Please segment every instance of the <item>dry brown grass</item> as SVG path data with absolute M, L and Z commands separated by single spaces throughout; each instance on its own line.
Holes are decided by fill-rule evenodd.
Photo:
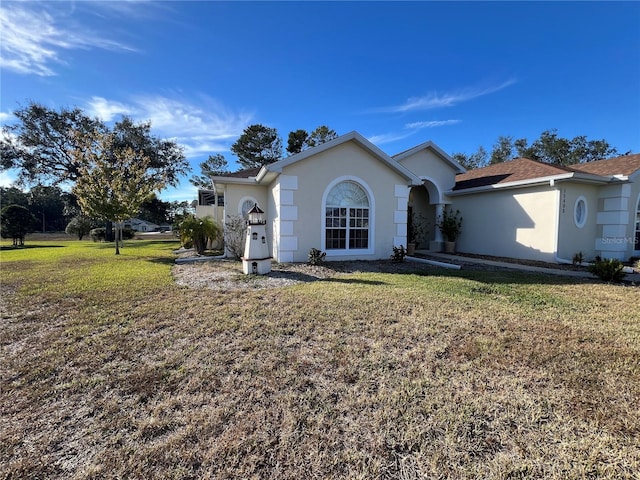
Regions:
M 2 260 L 2 339 L 0 409 L 0 478 L 272 478 L 276 479 L 325 478 L 638 478 L 640 466 L 640 289 L 500 272 L 451 272 L 415 265 L 416 273 L 337 273 L 328 279 L 285 288 L 238 293 L 182 288 L 157 279 L 157 286 L 126 284 L 105 291 L 101 281 L 70 285 L 73 295 L 63 293 L 73 269 L 60 276 L 35 274 L 48 260 L 10 261 Z M 154 262 L 152 274 L 169 276 L 169 264 Z M 90 255 L 77 266 L 91 272 Z

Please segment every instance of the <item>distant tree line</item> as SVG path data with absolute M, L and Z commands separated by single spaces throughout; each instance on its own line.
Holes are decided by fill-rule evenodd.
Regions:
M 102 225 L 101 220 L 84 215 L 77 201 L 76 196 L 71 193 L 63 191 L 61 187 L 38 185 L 26 191 L 16 187 L 0 187 L 0 194 L 1 204 L 3 208 L 10 205 L 16 205 L 26 208 L 34 218 L 34 225 L 30 228 L 30 232 L 59 232 L 64 231 L 70 223 L 89 223 L 91 229 Z M 144 200 L 134 216 L 143 220 L 160 225 L 165 224 L 172 224 L 190 210 L 189 202 L 167 202 L 159 199 L 154 192 Z
M 164 205 L 153 195 L 167 186 L 176 186 L 181 176 L 190 170 L 182 148 L 174 142 L 154 136 L 149 122 L 136 123 L 126 115 L 109 127 L 97 118 L 91 118 L 78 108 L 56 110 L 31 101 L 27 106 L 19 108 L 13 112 L 18 122 L 3 126 L 0 141 L 0 170 L 13 169 L 18 171 L 17 187 L 33 186 L 28 193 L 14 187 L 2 191 L 2 206 L 11 204 L 25 207 L 38 220 L 42 218 L 42 231 L 63 230 L 76 218 L 73 230 L 83 230 L 84 226 L 92 221 L 106 222 L 107 227 L 137 215 L 145 215 L 145 211 L 159 221 Z M 61 185 L 70 191 L 63 192 Z M 116 253 L 120 252 L 116 241 Z
M 510 136 L 499 136 L 494 144 L 490 153 L 481 145 L 476 152 L 469 154 L 457 152 L 452 154 L 452 157 L 467 169 L 478 168 L 511 160 L 520 157 L 526 158 L 546 163 L 565 166 L 614 157 L 620 155 L 615 147 L 611 146 L 606 140 L 588 140 L 586 136 L 577 136 L 572 139 L 559 137 L 555 128 L 542 132 L 540 136 L 530 144 L 526 138 L 515 139 Z

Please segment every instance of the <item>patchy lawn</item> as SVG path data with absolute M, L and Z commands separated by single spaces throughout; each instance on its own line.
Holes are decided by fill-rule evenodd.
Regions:
M 116 258 L 110 245 L 64 241 L 33 244 L 34 248 L 1 250 L 0 478 L 272 478 L 276 479 L 327 478 L 637 478 L 640 466 L 640 289 L 499 271 L 450 271 L 417 264 L 390 272 L 384 268 L 335 268 L 313 280 L 271 289 L 217 290 L 179 286 L 172 279 L 172 242 L 131 241 Z

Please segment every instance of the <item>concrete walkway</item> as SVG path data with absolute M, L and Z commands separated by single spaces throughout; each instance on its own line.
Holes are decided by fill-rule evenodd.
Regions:
M 516 263 L 496 261 L 492 260 L 454 255 L 424 250 L 416 250 L 416 254 L 444 262 L 456 264 L 462 263 L 481 264 L 497 267 L 529 272 L 555 275 L 596 280 L 597 277 L 586 271 L 577 271 L 566 269 L 552 268 L 524 265 Z M 640 284 L 640 273 L 629 274 L 628 272 L 624 278 L 625 283 L 630 283 Z

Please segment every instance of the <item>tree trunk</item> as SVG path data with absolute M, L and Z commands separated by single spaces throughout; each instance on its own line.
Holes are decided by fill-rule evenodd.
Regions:
M 116 223 L 115 232 L 115 253 L 116 255 L 120 255 L 119 244 L 119 234 L 121 230 L 120 229 L 119 225 Z

